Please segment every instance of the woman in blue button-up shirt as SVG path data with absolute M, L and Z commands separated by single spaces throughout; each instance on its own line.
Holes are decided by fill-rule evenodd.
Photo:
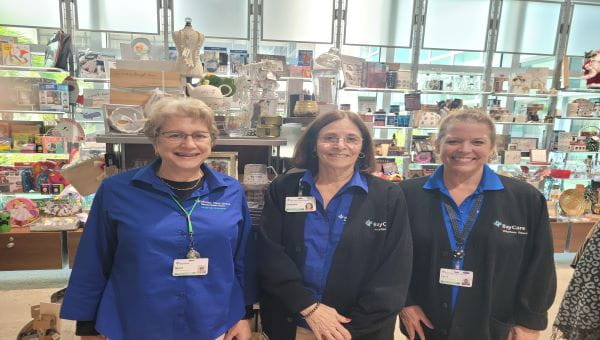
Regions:
M 307 169 L 279 176 L 270 186 L 263 212 L 263 221 L 259 239 L 259 264 L 261 276 L 261 313 L 264 330 L 271 339 L 282 340 L 325 339 L 393 340 L 395 319 L 404 302 L 410 278 L 412 249 L 408 216 L 403 194 L 397 185 L 375 177 L 369 173 L 375 168 L 373 145 L 368 129 L 355 112 L 336 111 L 317 116 L 297 143 L 293 161 L 297 167 Z
M 155 104 L 146 124 L 145 131 L 159 158 L 149 165 L 106 178 L 97 192 L 81 240 L 61 312 L 61 318 L 78 320 L 77 333 L 87 339 L 127 340 L 132 339 L 181 340 L 250 339 L 249 322 L 245 320 L 246 307 L 254 303 L 254 262 L 250 219 L 242 187 L 235 179 L 213 170 L 204 164 L 218 135 L 211 109 L 199 100 L 168 98 Z

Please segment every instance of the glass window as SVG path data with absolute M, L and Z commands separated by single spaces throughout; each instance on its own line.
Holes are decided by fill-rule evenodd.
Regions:
M 503 1 L 498 38 L 497 51 L 513 53 L 544 54 L 554 54 L 557 30 L 560 17 L 560 4 L 556 3 L 520 1 L 516 0 Z
M 569 35 L 567 54 L 573 56 L 583 56 L 586 51 L 594 50 L 600 48 L 600 36 L 598 26 L 598 19 L 600 16 L 600 5 L 591 5 L 575 4 L 573 12 L 571 28 Z
M 79 30 L 106 31 L 159 34 L 158 1 L 138 0 L 119 1 L 101 0 L 76 0 L 76 23 Z
M 262 31 L 262 40 L 290 41 L 303 42 L 328 43 L 333 43 L 333 1 L 315 0 L 263 0 Z
M 56 28 L 61 28 L 60 13 L 60 0 L 2 0 L 0 3 L 0 25 L 13 26 L 37 27 Z
M 457 50 L 483 51 L 485 48 L 487 28 L 489 13 L 490 0 L 428 0 L 423 44 L 423 48 Z
M 201 1 L 193 0 L 174 0 L 173 4 L 174 30 L 178 30 L 184 26 L 186 17 L 191 17 L 194 28 L 209 37 L 249 39 L 249 15 L 248 0 L 205 0 Z M 218 15 L 225 13 L 227 15 Z
M 412 24 L 413 0 L 372 0 L 368 1 L 360 0 L 348 0 L 347 7 L 347 14 L 345 22 L 345 27 L 344 44 L 402 47 L 410 47 L 411 40 Z

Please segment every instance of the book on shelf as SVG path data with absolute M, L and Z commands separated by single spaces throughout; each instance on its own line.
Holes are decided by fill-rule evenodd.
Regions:
M 257 61 L 259 62 L 267 60 L 273 63 L 275 68 L 274 71 L 277 77 L 282 77 L 289 76 L 289 72 L 286 57 L 281 55 L 280 55 L 257 54 Z
M 288 67 L 289 71 L 289 77 L 306 78 L 311 78 L 312 76 L 311 66 L 298 66 L 292 65 Z
M 69 96 L 68 85 L 62 84 L 39 84 L 39 106 L 40 110 L 45 111 L 68 111 L 69 107 Z
M 386 88 L 386 80 L 387 66 L 385 63 L 377 62 L 366 62 L 366 66 L 362 69 L 367 71 L 363 73 L 364 84 L 368 88 Z
M 112 55 L 109 55 L 94 51 L 87 50 L 83 51 L 78 51 L 77 56 L 77 76 L 81 78 L 87 78 L 108 79 L 110 69 L 113 68 L 116 62 L 116 57 Z
M 51 153 L 62 154 L 67 153 L 67 147 L 66 138 L 59 136 L 41 136 L 42 152 L 45 153 Z
M 248 62 L 249 54 L 247 50 L 231 50 L 229 51 L 230 73 L 233 74 L 238 74 L 238 69 L 240 65 L 246 65 Z
M 298 50 L 298 59 L 297 66 L 307 66 L 311 68 L 312 68 L 313 64 L 313 51 L 311 50 Z
M 344 78 L 344 86 L 347 87 L 355 87 L 353 88 L 363 87 L 363 74 L 365 59 L 346 55 L 341 55 L 342 67 Z
M 20 44 L 9 42 L 0 42 L 0 47 L 2 58 L 2 65 L 19 66 L 31 66 L 31 56 L 30 49 L 29 45 L 24 44 Z
M 214 72 L 218 73 L 223 74 L 227 73 L 228 55 L 227 52 L 227 48 L 223 47 L 217 47 L 206 46 L 204 49 L 204 67 L 207 72 Z

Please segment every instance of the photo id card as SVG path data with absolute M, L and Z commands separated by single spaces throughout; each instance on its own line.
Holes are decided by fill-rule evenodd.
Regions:
M 439 283 L 449 285 L 463 287 L 472 287 L 473 279 L 473 271 L 466 271 L 454 269 L 440 268 L 440 274 Z
M 175 259 L 173 265 L 172 276 L 198 276 L 207 275 L 208 271 L 208 258 L 198 258 L 196 259 Z
M 311 196 L 300 196 L 296 197 L 286 197 L 285 208 L 285 212 L 312 212 L 316 211 L 316 199 Z

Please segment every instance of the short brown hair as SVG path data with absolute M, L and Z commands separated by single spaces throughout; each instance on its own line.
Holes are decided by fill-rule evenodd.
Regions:
M 144 134 L 151 140 L 152 144 L 156 145 L 161 128 L 168 119 L 175 117 L 187 117 L 204 122 L 209 130 L 213 147 L 214 146 L 219 132 L 216 126 L 214 118 L 214 113 L 210 107 L 200 100 L 192 98 L 180 97 L 166 97 L 158 101 L 152 105 L 150 113 L 144 127 Z
M 341 119 L 349 119 L 359 129 L 362 139 L 362 145 L 361 152 L 365 156 L 357 160 L 359 172 L 368 173 L 373 172 L 375 168 L 375 158 L 372 138 L 369 130 L 362 120 L 355 112 L 336 110 L 330 112 L 318 115 L 316 119 L 310 124 L 297 142 L 292 160 L 293 165 L 299 168 L 308 169 L 314 174 L 318 174 L 318 159 L 315 155 L 317 140 L 319 132 L 327 125 Z

